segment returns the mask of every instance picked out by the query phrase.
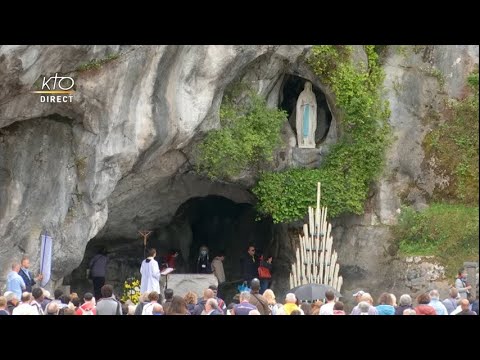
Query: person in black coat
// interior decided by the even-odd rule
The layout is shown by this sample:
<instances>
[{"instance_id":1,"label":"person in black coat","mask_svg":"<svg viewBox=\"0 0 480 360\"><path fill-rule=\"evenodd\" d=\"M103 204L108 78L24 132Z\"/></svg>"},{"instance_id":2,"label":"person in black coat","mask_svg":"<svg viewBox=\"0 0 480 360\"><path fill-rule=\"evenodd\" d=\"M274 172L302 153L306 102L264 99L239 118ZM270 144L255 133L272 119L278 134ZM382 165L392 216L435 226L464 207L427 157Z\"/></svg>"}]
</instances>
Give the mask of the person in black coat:
<instances>
[{"instance_id":1,"label":"person in black coat","mask_svg":"<svg viewBox=\"0 0 480 360\"><path fill-rule=\"evenodd\" d=\"M241 265L243 281L250 285L251 280L258 277L258 267L259 263L255 255L255 246L249 246L247 251L247 255L241 259Z\"/></svg>"}]
</instances>

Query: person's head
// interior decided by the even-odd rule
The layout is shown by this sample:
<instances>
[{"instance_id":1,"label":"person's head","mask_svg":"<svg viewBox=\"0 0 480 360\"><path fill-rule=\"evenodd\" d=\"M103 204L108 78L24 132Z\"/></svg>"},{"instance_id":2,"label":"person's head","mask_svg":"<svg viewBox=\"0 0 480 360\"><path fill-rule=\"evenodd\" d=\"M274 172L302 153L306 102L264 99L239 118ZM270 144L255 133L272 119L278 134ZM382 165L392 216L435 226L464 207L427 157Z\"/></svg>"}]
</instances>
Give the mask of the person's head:
<instances>
[{"instance_id":1,"label":"person's head","mask_svg":"<svg viewBox=\"0 0 480 360\"><path fill-rule=\"evenodd\" d=\"M150 248L152 249L149 249L147 253L147 257L152 257L153 259L156 255L156 249L154 248Z\"/></svg>"},{"instance_id":2,"label":"person's head","mask_svg":"<svg viewBox=\"0 0 480 360\"><path fill-rule=\"evenodd\" d=\"M30 262L28 257L27 256L23 256L21 260L21 266L26 269L28 269L30 266Z\"/></svg>"},{"instance_id":3,"label":"person's head","mask_svg":"<svg viewBox=\"0 0 480 360\"><path fill-rule=\"evenodd\" d=\"M178 251L174 249L170 249L169 252L170 255L174 257L176 257L180 254L179 253Z\"/></svg>"},{"instance_id":4,"label":"person's head","mask_svg":"<svg viewBox=\"0 0 480 360\"><path fill-rule=\"evenodd\" d=\"M420 294L417 298L417 303L421 305L426 305L430 303L431 299L429 294L427 293L422 293L424 294Z\"/></svg>"},{"instance_id":5,"label":"person's head","mask_svg":"<svg viewBox=\"0 0 480 360\"><path fill-rule=\"evenodd\" d=\"M77 298L72 299L71 302L73 304L74 308L78 308L79 307L81 303L80 298L77 297Z\"/></svg>"},{"instance_id":6,"label":"person's head","mask_svg":"<svg viewBox=\"0 0 480 360\"><path fill-rule=\"evenodd\" d=\"M251 281L250 285L251 291L254 293L258 293L260 289L260 283L259 279L255 278Z\"/></svg>"},{"instance_id":7,"label":"person's head","mask_svg":"<svg viewBox=\"0 0 480 360\"><path fill-rule=\"evenodd\" d=\"M7 301L6 297L2 296L0 296L0 309L5 309L7 305Z\"/></svg>"},{"instance_id":8,"label":"person's head","mask_svg":"<svg viewBox=\"0 0 480 360\"><path fill-rule=\"evenodd\" d=\"M255 246L252 245L248 247L247 251L250 256L254 256L255 254Z\"/></svg>"},{"instance_id":9,"label":"person's head","mask_svg":"<svg viewBox=\"0 0 480 360\"><path fill-rule=\"evenodd\" d=\"M291 303L295 304L297 300L297 299L294 293L287 293L285 298L285 302L287 303Z\"/></svg>"},{"instance_id":10,"label":"person's head","mask_svg":"<svg viewBox=\"0 0 480 360\"><path fill-rule=\"evenodd\" d=\"M334 300L335 299L335 295L333 291L332 290L328 290L325 292L325 296L328 302L330 302Z\"/></svg>"},{"instance_id":11,"label":"person's head","mask_svg":"<svg viewBox=\"0 0 480 360\"><path fill-rule=\"evenodd\" d=\"M89 302L92 301L93 297L93 294L89 292L86 292L84 295L84 300L85 302Z\"/></svg>"},{"instance_id":12,"label":"person's head","mask_svg":"<svg viewBox=\"0 0 480 360\"><path fill-rule=\"evenodd\" d=\"M216 257L222 261L224 261L225 257L224 251L219 251L216 256Z\"/></svg>"},{"instance_id":13,"label":"person's head","mask_svg":"<svg viewBox=\"0 0 480 360\"><path fill-rule=\"evenodd\" d=\"M344 306L343 302L339 301L338 301L336 302L335 302L333 310L342 310L342 311L344 310Z\"/></svg>"},{"instance_id":14,"label":"person's head","mask_svg":"<svg viewBox=\"0 0 480 360\"><path fill-rule=\"evenodd\" d=\"M370 303L367 301L361 301L358 303L358 307L361 313L368 313L370 307Z\"/></svg>"},{"instance_id":15,"label":"person's head","mask_svg":"<svg viewBox=\"0 0 480 360\"><path fill-rule=\"evenodd\" d=\"M393 305L393 302L390 294L388 293L382 293L380 296L379 300L378 298L378 303L381 305Z\"/></svg>"},{"instance_id":16,"label":"person's head","mask_svg":"<svg viewBox=\"0 0 480 360\"><path fill-rule=\"evenodd\" d=\"M250 292L246 291L244 291L240 293L240 302L246 302L244 301L248 302L250 299Z\"/></svg>"},{"instance_id":17,"label":"person's head","mask_svg":"<svg viewBox=\"0 0 480 360\"><path fill-rule=\"evenodd\" d=\"M64 308L63 311L62 315L75 315L75 310L67 307L68 308Z\"/></svg>"},{"instance_id":18,"label":"person's head","mask_svg":"<svg viewBox=\"0 0 480 360\"><path fill-rule=\"evenodd\" d=\"M458 276L462 278L466 278L467 277L467 273L465 269L466 268L460 268L458 271Z\"/></svg>"},{"instance_id":19,"label":"person's head","mask_svg":"<svg viewBox=\"0 0 480 360\"><path fill-rule=\"evenodd\" d=\"M353 298L354 297L356 302L359 303L361 298L365 293L363 290L361 290L357 291L357 292L353 294Z\"/></svg>"},{"instance_id":20,"label":"person's head","mask_svg":"<svg viewBox=\"0 0 480 360\"><path fill-rule=\"evenodd\" d=\"M409 309L405 309L403 312L403 315L417 315L415 310L410 308Z\"/></svg>"},{"instance_id":21,"label":"person's head","mask_svg":"<svg viewBox=\"0 0 480 360\"><path fill-rule=\"evenodd\" d=\"M369 294L371 293L364 293L360 298L360 302L367 302L371 305L373 305L373 299L371 295Z\"/></svg>"},{"instance_id":22,"label":"person's head","mask_svg":"<svg viewBox=\"0 0 480 360\"><path fill-rule=\"evenodd\" d=\"M209 288L210 289L213 291L214 295L214 297L217 297L218 291L218 287L215 285L210 285Z\"/></svg>"},{"instance_id":23,"label":"person's head","mask_svg":"<svg viewBox=\"0 0 480 360\"><path fill-rule=\"evenodd\" d=\"M397 301L396 296L392 293L390 293L390 296L392 300L392 304L391 305L395 307L397 306Z\"/></svg>"},{"instance_id":24,"label":"person's head","mask_svg":"<svg viewBox=\"0 0 480 360\"><path fill-rule=\"evenodd\" d=\"M459 303L459 304L461 307L462 311L468 311L469 309L470 303L468 299L461 299Z\"/></svg>"},{"instance_id":25,"label":"person's head","mask_svg":"<svg viewBox=\"0 0 480 360\"><path fill-rule=\"evenodd\" d=\"M6 298L7 302L9 302L15 305L15 307L17 303L18 304L19 299L17 297L15 293L10 291L8 291L4 293L4 297Z\"/></svg>"},{"instance_id":26,"label":"person's head","mask_svg":"<svg viewBox=\"0 0 480 360\"><path fill-rule=\"evenodd\" d=\"M22 294L21 301L23 303L30 303L31 299L31 293L27 292L23 292Z\"/></svg>"},{"instance_id":27,"label":"person's head","mask_svg":"<svg viewBox=\"0 0 480 360\"><path fill-rule=\"evenodd\" d=\"M431 298L431 300L439 300L439 294L437 290L433 289L434 290L431 290L429 294Z\"/></svg>"},{"instance_id":28,"label":"person's head","mask_svg":"<svg viewBox=\"0 0 480 360\"><path fill-rule=\"evenodd\" d=\"M165 299L166 301L170 301L172 300L174 296L174 292L173 289L172 289L169 288L165 289L164 293Z\"/></svg>"},{"instance_id":29,"label":"person's head","mask_svg":"<svg viewBox=\"0 0 480 360\"><path fill-rule=\"evenodd\" d=\"M172 314L187 314L188 311L187 306L185 299L180 296L176 295L177 296L173 296L170 306L168 308L166 313L167 315Z\"/></svg>"},{"instance_id":30,"label":"person's head","mask_svg":"<svg viewBox=\"0 0 480 360\"><path fill-rule=\"evenodd\" d=\"M218 309L218 303L216 299L212 298L210 299L208 299L205 305L205 311L208 313L213 310Z\"/></svg>"},{"instance_id":31,"label":"person's head","mask_svg":"<svg viewBox=\"0 0 480 360\"><path fill-rule=\"evenodd\" d=\"M41 288L44 296L44 298L50 299L51 294L50 293L49 291L43 288Z\"/></svg>"},{"instance_id":32,"label":"person's head","mask_svg":"<svg viewBox=\"0 0 480 360\"><path fill-rule=\"evenodd\" d=\"M290 315L302 315L301 311L297 309L293 309L295 310L291 311Z\"/></svg>"},{"instance_id":33,"label":"person's head","mask_svg":"<svg viewBox=\"0 0 480 360\"><path fill-rule=\"evenodd\" d=\"M56 300L60 300L60 298L63 294L63 291L59 288L58 288L54 290L54 297Z\"/></svg>"},{"instance_id":34,"label":"person's head","mask_svg":"<svg viewBox=\"0 0 480 360\"><path fill-rule=\"evenodd\" d=\"M197 294L191 291L190 291L185 294L184 299L186 302L186 304L191 304L196 305L198 300Z\"/></svg>"},{"instance_id":35,"label":"person's head","mask_svg":"<svg viewBox=\"0 0 480 360\"><path fill-rule=\"evenodd\" d=\"M412 300L410 295L408 294L404 294L400 296L399 302L399 306L405 307L406 306L411 306L412 304Z\"/></svg>"},{"instance_id":36,"label":"person's head","mask_svg":"<svg viewBox=\"0 0 480 360\"><path fill-rule=\"evenodd\" d=\"M207 256L208 254L208 247L204 245L200 247L199 252L200 256Z\"/></svg>"},{"instance_id":37,"label":"person's head","mask_svg":"<svg viewBox=\"0 0 480 360\"><path fill-rule=\"evenodd\" d=\"M39 303L43 301L44 297L43 292L41 288L34 288L32 291L32 295L35 300L35 301Z\"/></svg>"},{"instance_id":38,"label":"person's head","mask_svg":"<svg viewBox=\"0 0 480 360\"><path fill-rule=\"evenodd\" d=\"M102 286L101 291L102 298L107 298L112 297L113 293L113 289L112 285L106 284L107 285Z\"/></svg>"},{"instance_id":39,"label":"person's head","mask_svg":"<svg viewBox=\"0 0 480 360\"><path fill-rule=\"evenodd\" d=\"M457 299L458 295L458 289L454 287L453 287L451 288L450 288L449 292L449 296L454 299Z\"/></svg>"},{"instance_id":40,"label":"person's head","mask_svg":"<svg viewBox=\"0 0 480 360\"><path fill-rule=\"evenodd\" d=\"M205 289L203 293L203 296L204 300L207 300L214 297L214 293L213 290L209 289Z\"/></svg>"},{"instance_id":41,"label":"person's head","mask_svg":"<svg viewBox=\"0 0 480 360\"><path fill-rule=\"evenodd\" d=\"M148 298L149 292L145 292L141 294L139 298L139 302L143 303L144 302L148 302Z\"/></svg>"},{"instance_id":42,"label":"person's head","mask_svg":"<svg viewBox=\"0 0 480 360\"><path fill-rule=\"evenodd\" d=\"M157 291L153 291L149 293L148 298L149 302L158 302L160 297L159 293L155 292Z\"/></svg>"},{"instance_id":43,"label":"person's head","mask_svg":"<svg viewBox=\"0 0 480 360\"><path fill-rule=\"evenodd\" d=\"M47 315L58 315L59 311L59 307L57 303L55 302L51 302L47 305L46 309L47 311Z\"/></svg>"},{"instance_id":44,"label":"person's head","mask_svg":"<svg viewBox=\"0 0 480 360\"><path fill-rule=\"evenodd\" d=\"M69 304L70 300L70 296L65 294L60 297L60 299L61 303L67 305Z\"/></svg>"},{"instance_id":45,"label":"person's head","mask_svg":"<svg viewBox=\"0 0 480 360\"><path fill-rule=\"evenodd\" d=\"M20 264L15 262L14 264L13 262L11 269L12 267L12 271L14 271L18 273L20 270Z\"/></svg>"},{"instance_id":46,"label":"person's head","mask_svg":"<svg viewBox=\"0 0 480 360\"><path fill-rule=\"evenodd\" d=\"M250 310L248 315L261 315L259 311L254 309L252 310Z\"/></svg>"},{"instance_id":47,"label":"person's head","mask_svg":"<svg viewBox=\"0 0 480 360\"><path fill-rule=\"evenodd\" d=\"M266 289L263 294L264 298L266 299L268 304L272 304L272 305L276 304L276 300L274 292L270 289Z\"/></svg>"},{"instance_id":48,"label":"person's head","mask_svg":"<svg viewBox=\"0 0 480 360\"><path fill-rule=\"evenodd\" d=\"M157 303L153 305L152 310L152 315L157 315L162 314L164 313L163 306L161 304Z\"/></svg>"},{"instance_id":49,"label":"person's head","mask_svg":"<svg viewBox=\"0 0 480 360\"><path fill-rule=\"evenodd\" d=\"M361 290L358 290L357 292L353 294L353 298L354 297L357 304L361 301L360 298L361 298L364 293L365 295L365 291Z\"/></svg>"},{"instance_id":50,"label":"person's head","mask_svg":"<svg viewBox=\"0 0 480 360\"><path fill-rule=\"evenodd\" d=\"M312 311L312 309L311 304L304 302L303 301L300 305L300 307L303 311L305 316L306 315L311 315Z\"/></svg>"}]
</instances>

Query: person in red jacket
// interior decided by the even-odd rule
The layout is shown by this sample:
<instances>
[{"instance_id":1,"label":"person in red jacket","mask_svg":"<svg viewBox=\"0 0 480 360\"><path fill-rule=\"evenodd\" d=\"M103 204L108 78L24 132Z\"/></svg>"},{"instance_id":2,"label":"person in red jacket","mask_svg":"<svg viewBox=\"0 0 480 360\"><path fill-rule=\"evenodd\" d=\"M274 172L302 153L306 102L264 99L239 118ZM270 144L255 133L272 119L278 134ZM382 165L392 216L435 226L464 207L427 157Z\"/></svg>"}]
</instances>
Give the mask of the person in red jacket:
<instances>
[{"instance_id":1,"label":"person in red jacket","mask_svg":"<svg viewBox=\"0 0 480 360\"><path fill-rule=\"evenodd\" d=\"M437 315L435 310L432 306L428 305L430 303L431 299L429 294L427 293L423 293L425 294L420 294L417 298L418 305L414 309L417 315Z\"/></svg>"},{"instance_id":2,"label":"person in red jacket","mask_svg":"<svg viewBox=\"0 0 480 360\"><path fill-rule=\"evenodd\" d=\"M176 268L176 260L179 254L179 252L173 249L172 248L166 258L166 262L169 268Z\"/></svg>"}]
</instances>

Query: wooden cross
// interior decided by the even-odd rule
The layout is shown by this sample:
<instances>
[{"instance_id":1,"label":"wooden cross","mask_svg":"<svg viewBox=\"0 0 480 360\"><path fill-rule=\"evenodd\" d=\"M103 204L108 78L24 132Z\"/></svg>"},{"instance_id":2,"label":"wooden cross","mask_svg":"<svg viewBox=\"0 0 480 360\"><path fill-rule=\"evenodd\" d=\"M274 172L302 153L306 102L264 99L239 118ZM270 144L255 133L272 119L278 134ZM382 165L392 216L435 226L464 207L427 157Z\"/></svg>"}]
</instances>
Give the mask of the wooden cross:
<instances>
[{"instance_id":1,"label":"wooden cross","mask_svg":"<svg viewBox=\"0 0 480 360\"><path fill-rule=\"evenodd\" d=\"M148 236L152 233L152 231L148 231L144 230L145 231L138 231L141 236L143 236L144 244L144 258L146 255L146 248L147 240Z\"/></svg>"}]
</instances>

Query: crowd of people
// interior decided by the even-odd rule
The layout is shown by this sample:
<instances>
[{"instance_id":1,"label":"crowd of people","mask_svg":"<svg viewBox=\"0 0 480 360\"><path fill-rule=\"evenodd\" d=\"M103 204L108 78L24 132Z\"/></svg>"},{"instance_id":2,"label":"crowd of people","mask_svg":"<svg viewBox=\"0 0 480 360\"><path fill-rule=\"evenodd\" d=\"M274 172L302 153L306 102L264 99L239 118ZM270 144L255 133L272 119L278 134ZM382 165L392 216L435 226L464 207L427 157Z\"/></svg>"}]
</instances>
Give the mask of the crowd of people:
<instances>
[{"instance_id":1,"label":"crowd of people","mask_svg":"<svg viewBox=\"0 0 480 360\"><path fill-rule=\"evenodd\" d=\"M156 291L143 292L137 305L129 301L122 303L113 292L113 287L108 284L101 287L101 298L97 300L92 293L86 292L81 299L76 293L66 295L59 289L55 290L53 299L47 290L37 287L33 288L31 292L22 292L20 299L13 291L7 291L0 299L0 315L347 315L343 303L336 298L333 291L327 290L324 299L313 302L303 302L292 293L287 294L283 302L278 302L272 289L267 289L260 295L261 281L255 278L250 283L250 291L245 291L236 295L228 306L218 295L218 288L213 284L203 291L203 295L200 299L195 292L190 291L183 296L175 295L173 290L167 288L163 295ZM415 305L409 293L400 296L398 303L394 294L384 292L375 304L371 295L361 290L353 294L357 304L349 314L354 315L478 315L478 297L475 302L461 296L457 288L451 287L448 298L441 301L437 290L432 290L428 293L423 293L418 296Z\"/></svg>"},{"instance_id":2,"label":"crowd of people","mask_svg":"<svg viewBox=\"0 0 480 360\"><path fill-rule=\"evenodd\" d=\"M87 292L80 298L77 293L66 294L60 289L54 290L54 297L46 290L40 287L35 287L37 281L41 281L43 275L34 276L29 269L30 264L28 257L24 257L21 262L12 264L12 269L7 278L7 291L0 298L0 315L349 315L479 315L478 302L478 290L476 300L470 296L471 287L467 282L465 269L460 269L454 286L450 289L448 297L442 301L436 289L416 296L415 302L409 294L402 294L398 301L393 293L382 293L376 303L370 293L360 290L353 294L356 304L352 310L347 312L343 302L339 301L332 290L325 291L325 298L312 301L304 301L292 293L287 293L283 301L278 302L273 290L269 288L271 275L272 257L255 258L255 246L248 246L247 255L241 260L243 281L249 287L235 295L228 305L219 295L217 285L212 285L205 289L200 299L192 290L181 296L175 294L173 289L166 288L162 294L160 290L160 269L156 259L156 249L150 249L140 268L141 276L141 294L138 304L129 301L123 302L114 293L113 287L105 282L106 255L103 250L90 261L90 278L93 279L94 293ZM226 281L222 263L224 258L223 254L216 256L210 264L207 248L202 248L197 263L199 272L207 270L214 273L221 284ZM173 266L178 252L173 251L168 262L168 266Z\"/></svg>"}]
</instances>

